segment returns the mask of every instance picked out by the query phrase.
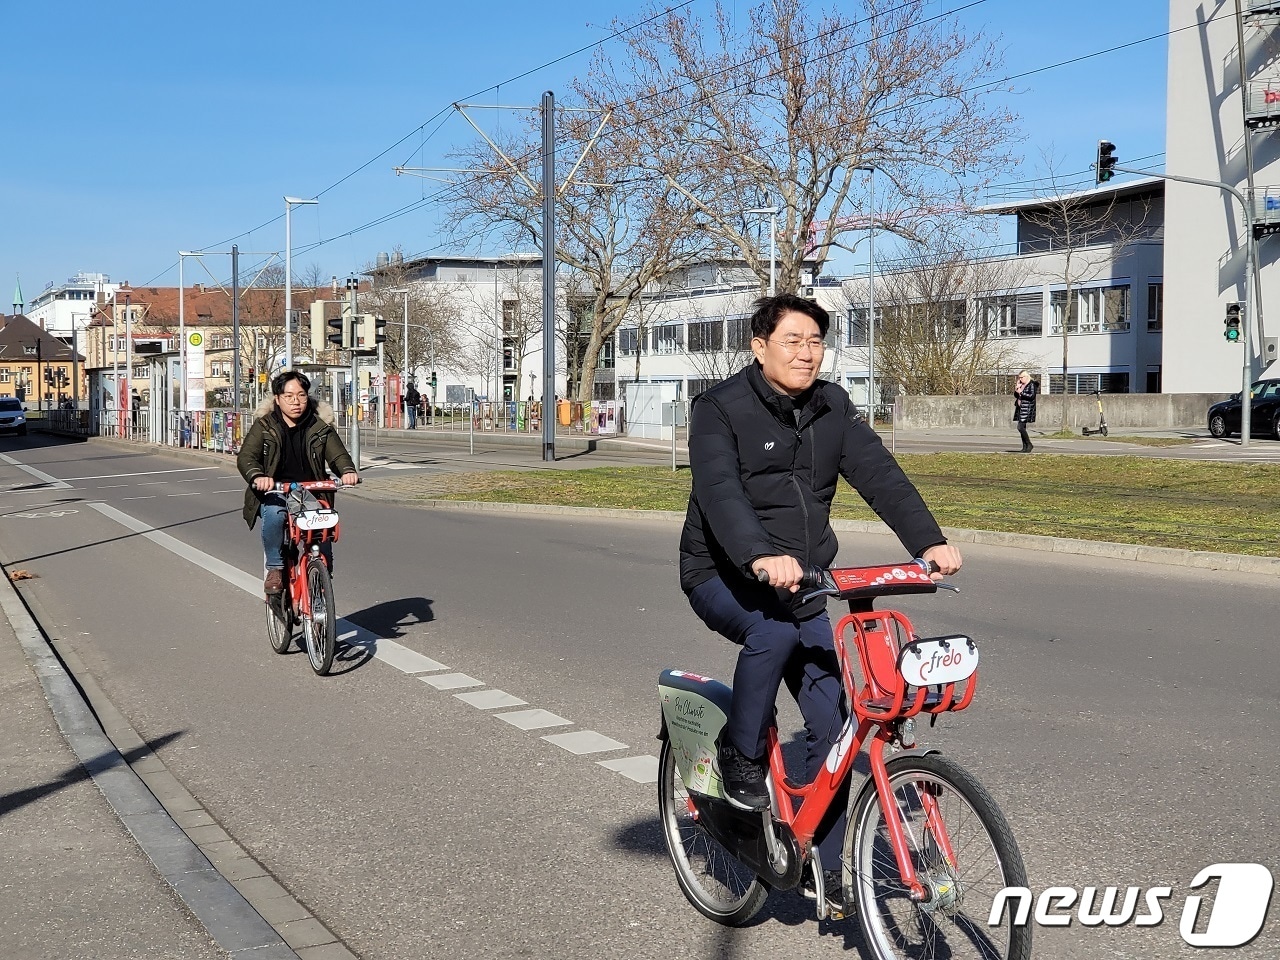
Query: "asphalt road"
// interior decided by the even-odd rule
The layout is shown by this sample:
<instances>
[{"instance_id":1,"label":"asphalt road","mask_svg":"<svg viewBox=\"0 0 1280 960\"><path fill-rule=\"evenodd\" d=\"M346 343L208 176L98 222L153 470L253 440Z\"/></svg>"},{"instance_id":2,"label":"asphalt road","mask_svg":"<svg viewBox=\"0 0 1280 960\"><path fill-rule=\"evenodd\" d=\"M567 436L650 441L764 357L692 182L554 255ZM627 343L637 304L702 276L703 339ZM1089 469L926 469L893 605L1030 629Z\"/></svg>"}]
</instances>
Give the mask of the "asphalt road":
<instances>
[{"instance_id":1,"label":"asphalt road","mask_svg":"<svg viewBox=\"0 0 1280 960\"><path fill-rule=\"evenodd\" d=\"M775 894L753 927L727 932L704 920L681 898L663 851L645 757L657 756L655 677L666 665L729 678L735 650L700 627L676 586L676 525L664 522L452 513L344 496L335 580L340 616L450 669L411 674L353 648L332 678L316 678L300 654L276 656L265 642L262 601L215 571L220 560L250 577L261 575L260 544L239 518L243 485L234 472L211 462L103 444L65 443L34 437L0 442L0 534L13 562L39 576L21 585L43 613L46 631L77 654L109 697L208 811L357 954L370 960L443 956L513 958L820 957L857 954L853 924L817 924L794 895ZM1054 885L1173 886L1161 927L1038 929L1037 958L1164 958L1197 954L1178 937L1177 922L1191 877L1211 862L1254 861L1280 869L1280 808L1274 773L1280 732L1274 579L970 545L959 596L903 599L922 634L965 631L983 644L983 678L974 706L921 734L975 772L997 798L1018 836L1035 892ZM874 562L903 556L890 537L845 536L842 562ZM591 732L611 739L612 748L580 755L542 737ZM1275 906L1261 937L1231 957L1273 957L1280 942ZM475 707L455 696L491 689L527 702L510 709ZM567 723L525 730L497 715L540 709ZM183 556L122 524L121 514L184 543ZM437 689L446 673L474 686ZM9 459L66 483L50 485ZM636 780L599 764L619 760Z\"/></svg>"}]
</instances>

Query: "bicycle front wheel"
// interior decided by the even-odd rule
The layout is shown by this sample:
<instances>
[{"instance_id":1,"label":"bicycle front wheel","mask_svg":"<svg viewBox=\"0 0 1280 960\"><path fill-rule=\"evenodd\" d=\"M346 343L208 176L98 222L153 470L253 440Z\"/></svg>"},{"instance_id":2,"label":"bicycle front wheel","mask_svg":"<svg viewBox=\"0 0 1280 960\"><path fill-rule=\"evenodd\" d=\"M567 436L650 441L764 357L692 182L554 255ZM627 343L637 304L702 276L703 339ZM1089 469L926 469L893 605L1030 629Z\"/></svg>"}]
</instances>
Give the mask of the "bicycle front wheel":
<instances>
[{"instance_id":1,"label":"bicycle front wheel","mask_svg":"<svg viewBox=\"0 0 1280 960\"><path fill-rule=\"evenodd\" d=\"M304 626L305 641L309 662L317 675L327 675L331 669L336 651L336 615L331 576L322 557L310 558L307 567L307 583L310 602L310 615Z\"/></svg>"},{"instance_id":2,"label":"bicycle front wheel","mask_svg":"<svg viewBox=\"0 0 1280 960\"><path fill-rule=\"evenodd\" d=\"M698 824L676 764L670 741L666 740L663 744L659 762L659 814L666 846L682 891L693 906L706 917L727 926L743 926L757 913L768 897L769 887L733 856Z\"/></svg>"},{"instance_id":3,"label":"bicycle front wheel","mask_svg":"<svg viewBox=\"0 0 1280 960\"><path fill-rule=\"evenodd\" d=\"M912 902L900 874L874 783L869 780L856 801L846 832L843 857L852 874L852 883L846 878L846 899L855 898L864 939L877 960L964 960L1027 960L1031 949L1031 928L1011 924L1012 910L1005 910L998 926L987 926L991 907L998 893L1007 886L1026 886L1025 867L1008 823L985 788L959 765L938 755L892 757L886 763L892 795L890 815L898 817L915 871L930 896L925 903Z\"/></svg>"}]
</instances>

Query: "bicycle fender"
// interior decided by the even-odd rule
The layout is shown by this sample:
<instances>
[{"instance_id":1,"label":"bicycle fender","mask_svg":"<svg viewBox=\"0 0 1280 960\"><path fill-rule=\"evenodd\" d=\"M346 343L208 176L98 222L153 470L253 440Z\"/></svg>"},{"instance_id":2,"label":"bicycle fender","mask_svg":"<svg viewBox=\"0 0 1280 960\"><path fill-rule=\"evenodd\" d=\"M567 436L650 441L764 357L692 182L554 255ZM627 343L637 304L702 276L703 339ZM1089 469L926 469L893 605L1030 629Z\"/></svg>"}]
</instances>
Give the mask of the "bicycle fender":
<instances>
[{"instance_id":1,"label":"bicycle fender","mask_svg":"<svg viewBox=\"0 0 1280 960\"><path fill-rule=\"evenodd\" d=\"M942 754L942 749L934 747L917 747L898 750L885 759L886 764L893 763L897 758L912 757L922 757L934 754ZM868 792L875 793L875 784L873 776L869 775L864 780L861 787L856 794L850 792L850 801L847 810L850 815L859 805L864 794Z\"/></svg>"}]
</instances>

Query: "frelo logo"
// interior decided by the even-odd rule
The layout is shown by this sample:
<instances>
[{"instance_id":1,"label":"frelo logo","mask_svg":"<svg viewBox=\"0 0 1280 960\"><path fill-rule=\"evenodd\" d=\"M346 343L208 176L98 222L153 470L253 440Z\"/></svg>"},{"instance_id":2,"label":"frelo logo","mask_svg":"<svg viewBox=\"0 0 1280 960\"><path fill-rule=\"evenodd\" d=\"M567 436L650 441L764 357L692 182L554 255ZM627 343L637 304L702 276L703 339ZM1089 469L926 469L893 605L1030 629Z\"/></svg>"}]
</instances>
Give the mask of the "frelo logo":
<instances>
[{"instance_id":1,"label":"frelo logo","mask_svg":"<svg viewBox=\"0 0 1280 960\"><path fill-rule=\"evenodd\" d=\"M941 667L957 666L962 662L964 657L962 651L956 647L945 654L935 650L928 663L921 666L920 671L921 678L926 678L935 670Z\"/></svg>"}]
</instances>

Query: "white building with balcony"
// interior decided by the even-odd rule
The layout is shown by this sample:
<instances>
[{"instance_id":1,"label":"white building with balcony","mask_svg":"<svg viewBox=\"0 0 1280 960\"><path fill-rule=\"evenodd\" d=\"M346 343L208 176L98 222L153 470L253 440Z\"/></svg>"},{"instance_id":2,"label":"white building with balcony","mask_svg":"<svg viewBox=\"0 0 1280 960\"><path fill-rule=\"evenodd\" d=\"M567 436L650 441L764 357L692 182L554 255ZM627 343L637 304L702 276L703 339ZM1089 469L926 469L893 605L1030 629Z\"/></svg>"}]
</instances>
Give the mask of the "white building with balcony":
<instances>
[{"instance_id":1,"label":"white building with balcony","mask_svg":"<svg viewBox=\"0 0 1280 960\"><path fill-rule=\"evenodd\" d=\"M104 274L81 272L60 284L50 281L28 306L25 315L43 329L70 345L74 329L83 330L97 305L109 299L120 286Z\"/></svg>"},{"instance_id":2,"label":"white building with balcony","mask_svg":"<svg viewBox=\"0 0 1280 960\"><path fill-rule=\"evenodd\" d=\"M1229 304L1245 300L1249 240L1240 203L1220 188L1169 181L1167 189L1167 235L1165 244L1166 308L1164 343L1164 387L1167 392L1233 392L1241 389L1246 366L1252 378L1275 360L1275 339L1280 333L1280 242L1273 235L1280 230L1280 63L1274 55L1280 36L1280 2L1242 0L1243 71L1234 4L1206 4L1197 0L1170 0L1168 52L1165 168L1169 173L1232 185L1251 200L1257 238L1262 316L1252 307L1245 312L1251 351L1224 338L1224 322ZM1120 163L1124 165L1122 132L1099 131L1118 143ZM1250 199L1250 170L1254 194Z\"/></svg>"}]
</instances>

